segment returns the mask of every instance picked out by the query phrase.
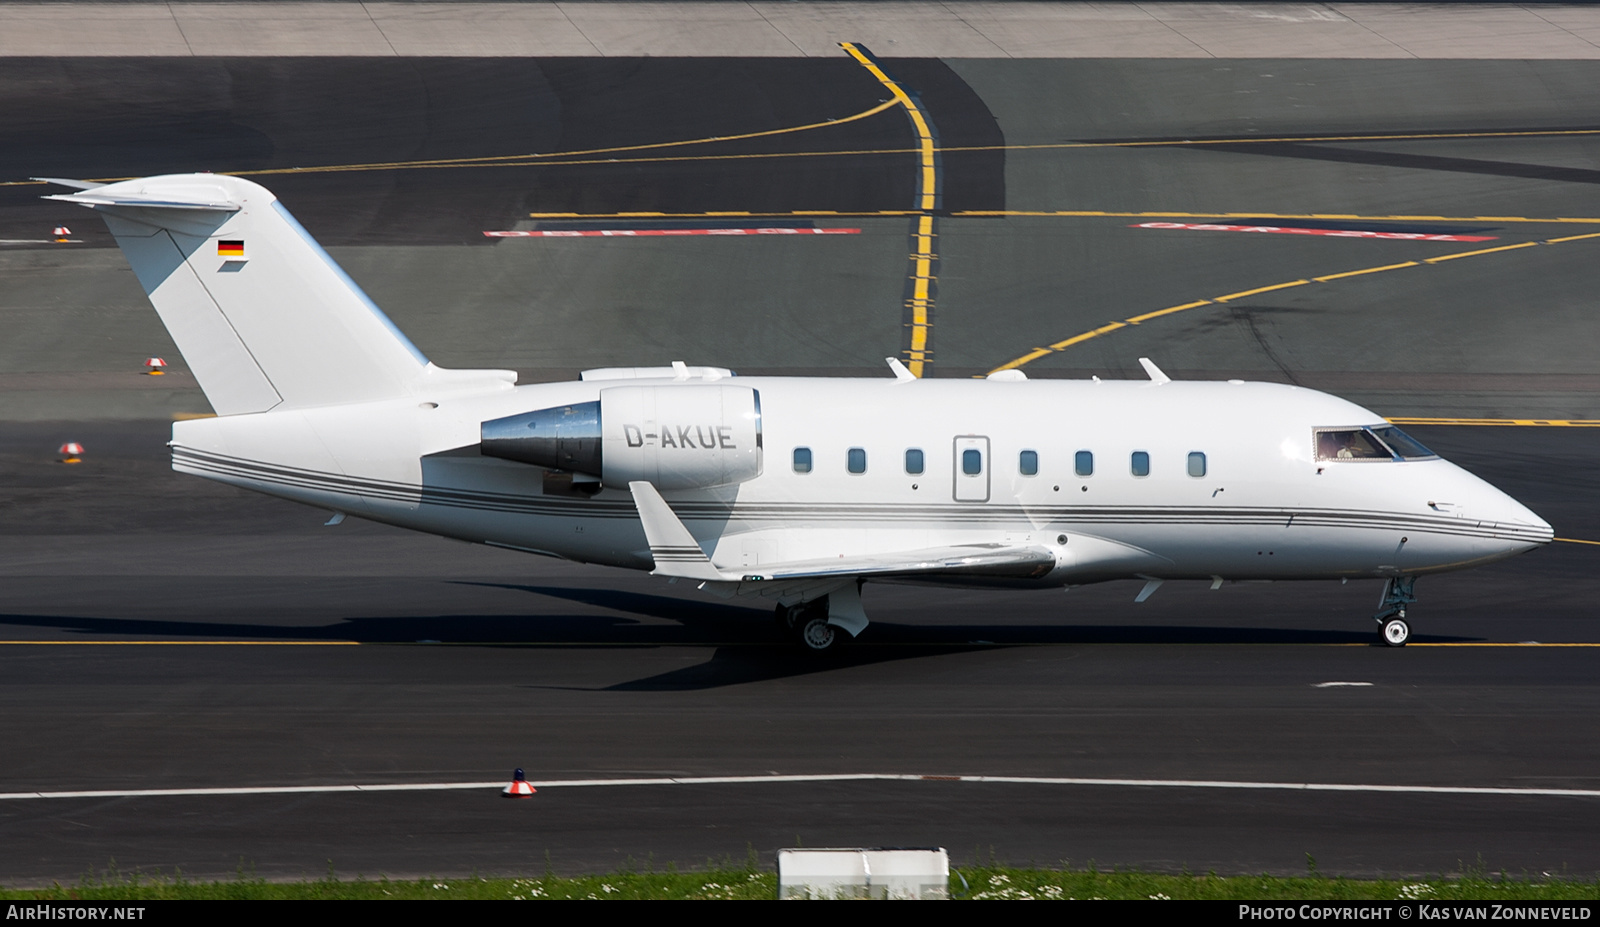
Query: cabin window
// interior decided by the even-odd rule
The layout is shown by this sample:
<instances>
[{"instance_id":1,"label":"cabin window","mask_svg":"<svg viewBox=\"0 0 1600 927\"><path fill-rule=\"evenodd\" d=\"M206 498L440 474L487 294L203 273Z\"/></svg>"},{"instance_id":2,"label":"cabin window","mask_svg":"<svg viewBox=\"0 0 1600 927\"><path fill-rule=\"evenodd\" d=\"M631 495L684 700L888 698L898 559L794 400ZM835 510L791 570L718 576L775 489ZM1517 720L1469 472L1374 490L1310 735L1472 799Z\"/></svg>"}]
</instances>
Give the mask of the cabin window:
<instances>
[{"instance_id":1,"label":"cabin window","mask_svg":"<svg viewBox=\"0 0 1600 927\"><path fill-rule=\"evenodd\" d=\"M1093 453L1087 450L1079 450L1075 456L1075 474L1081 477L1087 477L1092 475L1094 470L1094 464Z\"/></svg>"},{"instance_id":2,"label":"cabin window","mask_svg":"<svg viewBox=\"0 0 1600 927\"><path fill-rule=\"evenodd\" d=\"M964 475L975 476L983 474L983 456L980 450L970 448L962 451L962 468Z\"/></svg>"},{"instance_id":3,"label":"cabin window","mask_svg":"<svg viewBox=\"0 0 1600 927\"><path fill-rule=\"evenodd\" d=\"M1316 433L1316 450L1318 459L1349 460L1370 460L1389 461L1395 459L1395 455L1367 429L1340 429L1320 431Z\"/></svg>"},{"instance_id":4,"label":"cabin window","mask_svg":"<svg viewBox=\"0 0 1600 927\"><path fill-rule=\"evenodd\" d=\"M1206 455L1202 452L1189 452L1187 462L1187 472L1190 477L1205 477L1207 470Z\"/></svg>"},{"instance_id":5,"label":"cabin window","mask_svg":"<svg viewBox=\"0 0 1600 927\"><path fill-rule=\"evenodd\" d=\"M908 475L919 475L923 473L925 468L924 453L921 448L912 448L905 451L905 470Z\"/></svg>"},{"instance_id":6,"label":"cabin window","mask_svg":"<svg viewBox=\"0 0 1600 927\"><path fill-rule=\"evenodd\" d=\"M1145 477L1149 475L1150 471L1150 460L1148 452L1140 451L1134 451L1131 456L1131 471L1133 476L1138 477Z\"/></svg>"},{"instance_id":7,"label":"cabin window","mask_svg":"<svg viewBox=\"0 0 1600 927\"><path fill-rule=\"evenodd\" d=\"M1038 474L1038 455L1036 451L1032 450L1023 450L1019 456L1019 469L1021 474L1027 476L1033 476Z\"/></svg>"},{"instance_id":8,"label":"cabin window","mask_svg":"<svg viewBox=\"0 0 1600 927\"><path fill-rule=\"evenodd\" d=\"M809 473L812 469L812 450L808 447L796 447L793 452L793 468L795 473Z\"/></svg>"},{"instance_id":9,"label":"cabin window","mask_svg":"<svg viewBox=\"0 0 1600 927\"><path fill-rule=\"evenodd\" d=\"M856 447L848 449L847 456L847 468L850 473L855 474L860 474L865 472L867 464L867 458L866 451L862 448Z\"/></svg>"}]
</instances>

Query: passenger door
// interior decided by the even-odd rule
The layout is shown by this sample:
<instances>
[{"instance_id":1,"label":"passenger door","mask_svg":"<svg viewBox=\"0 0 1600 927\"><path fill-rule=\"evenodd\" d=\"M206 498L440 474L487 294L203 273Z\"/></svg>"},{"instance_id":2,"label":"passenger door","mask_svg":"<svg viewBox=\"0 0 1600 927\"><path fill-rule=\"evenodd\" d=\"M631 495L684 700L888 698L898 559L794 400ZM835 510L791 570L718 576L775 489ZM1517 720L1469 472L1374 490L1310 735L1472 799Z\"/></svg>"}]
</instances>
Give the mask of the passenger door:
<instances>
[{"instance_id":1,"label":"passenger door","mask_svg":"<svg viewBox=\"0 0 1600 927\"><path fill-rule=\"evenodd\" d=\"M967 435L955 437L953 466L954 478L954 500L960 502L988 502L990 495L990 462L989 441L988 437Z\"/></svg>"}]
</instances>

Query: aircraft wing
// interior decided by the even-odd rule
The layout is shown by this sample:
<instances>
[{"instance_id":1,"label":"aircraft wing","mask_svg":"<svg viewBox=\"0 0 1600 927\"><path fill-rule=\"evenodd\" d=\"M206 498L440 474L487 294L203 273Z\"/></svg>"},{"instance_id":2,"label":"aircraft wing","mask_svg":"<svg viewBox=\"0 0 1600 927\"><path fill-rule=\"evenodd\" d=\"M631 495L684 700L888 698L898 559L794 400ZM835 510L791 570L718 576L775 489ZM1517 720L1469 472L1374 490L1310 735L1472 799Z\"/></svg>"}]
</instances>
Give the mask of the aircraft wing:
<instances>
[{"instance_id":1,"label":"aircraft wing","mask_svg":"<svg viewBox=\"0 0 1600 927\"><path fill-rule=\"evenodd\" d=\"M653 574L711 582L762 583L775 581L784 586L797 581L837 581L850 577L932 574L936 573L1021 578L1040 576L1056 567L1055 554L1043 547L982 543L768 564L741 570L727 570L714 565L652 484L643 481L629 483L656 566Z\"/></svg>"},{"instance_id":2,"label":"aircraft wing","mask_svg":"<svg viewBox=\"0 0 1600 927\"><path fill-rule=\"evenodd\" d=\"M1043 547L1010 546L996 543L981 543L914 550L772 564L752 568L756 575L740 574L742 580L779 580L835 576L904 575L924 573L952 573L1026 578L1042 575L1055 567L1055 556Z\"/></svg>"}]
</instances>

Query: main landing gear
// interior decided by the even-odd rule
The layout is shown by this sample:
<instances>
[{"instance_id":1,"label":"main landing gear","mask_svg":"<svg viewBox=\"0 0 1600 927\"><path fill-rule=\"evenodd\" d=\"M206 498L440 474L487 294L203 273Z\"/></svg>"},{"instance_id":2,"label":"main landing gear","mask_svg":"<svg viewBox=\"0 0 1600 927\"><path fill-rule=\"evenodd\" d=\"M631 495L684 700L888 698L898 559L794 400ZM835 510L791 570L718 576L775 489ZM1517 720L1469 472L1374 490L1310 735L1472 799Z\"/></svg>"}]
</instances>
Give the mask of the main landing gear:
<instances>
[{"instance_id":1,"label":"main landing gear","mask_svg":"<svg viewBox=\"0 0 1600 927\"><path fill-rule=\"evenodd\" d=\"M1415 602L1414 588L1415 576L1403 576L1389 579L1385 585L1378 612L1373 617L1381 627L1380 635L1384 644L1391 647L1404 647L1412 634L1406 618L1406 606Z\"/></svg>"},{"instance_id":2,"label":"main landing gear","mask_svg":"<svg viewBox=\"0 0 1600 927\"><path fill-rule=\"evenodd\" d=\"M782 632L807 652L820 655L837 651L845 638L845 631L829 623L828 596L815 600L788 606L780 604L776 607L775 617Z\"/></svg>"}]
</instances>

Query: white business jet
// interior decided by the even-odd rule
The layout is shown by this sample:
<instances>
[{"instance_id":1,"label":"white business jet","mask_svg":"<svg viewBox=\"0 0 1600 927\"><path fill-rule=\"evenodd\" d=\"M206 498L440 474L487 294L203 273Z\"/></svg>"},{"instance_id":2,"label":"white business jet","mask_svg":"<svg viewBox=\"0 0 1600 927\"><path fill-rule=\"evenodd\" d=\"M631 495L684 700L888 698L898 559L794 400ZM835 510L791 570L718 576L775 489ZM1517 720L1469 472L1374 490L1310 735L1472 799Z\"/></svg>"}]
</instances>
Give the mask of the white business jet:
<instances>
[{"instance_id":1,"label":"white business jet","mask_svg":"<svg viewBox=\"0 0 1600 927\"><path fill-rule=\"evenodd\" d=\"M720 596L763 596L803 648L824 652L868 626L859 591L865 580L1045 587L1139 578L1142 602L1167 580L1386 579L1377 618L1387 645L1405 645L1415 577L1495 561L1552 541L1552 527L1513 499L1441 458L1369 410L1317 391L1265 382L1173 382L1147 359L1145 381L1030 381L1018 370L978 380L918 380L894 359L883 379L737 378L725 368L684 366L587 370L577 382L516 386L513 371L443 369L431 364L266 189L240 178L197 173L106 183L56 180L79 191L50 198L92 207L102 215L218 416L174 424L171 446L175 470L385 523L499 547L687 579Z\"/></svg>"}]
</instances>

